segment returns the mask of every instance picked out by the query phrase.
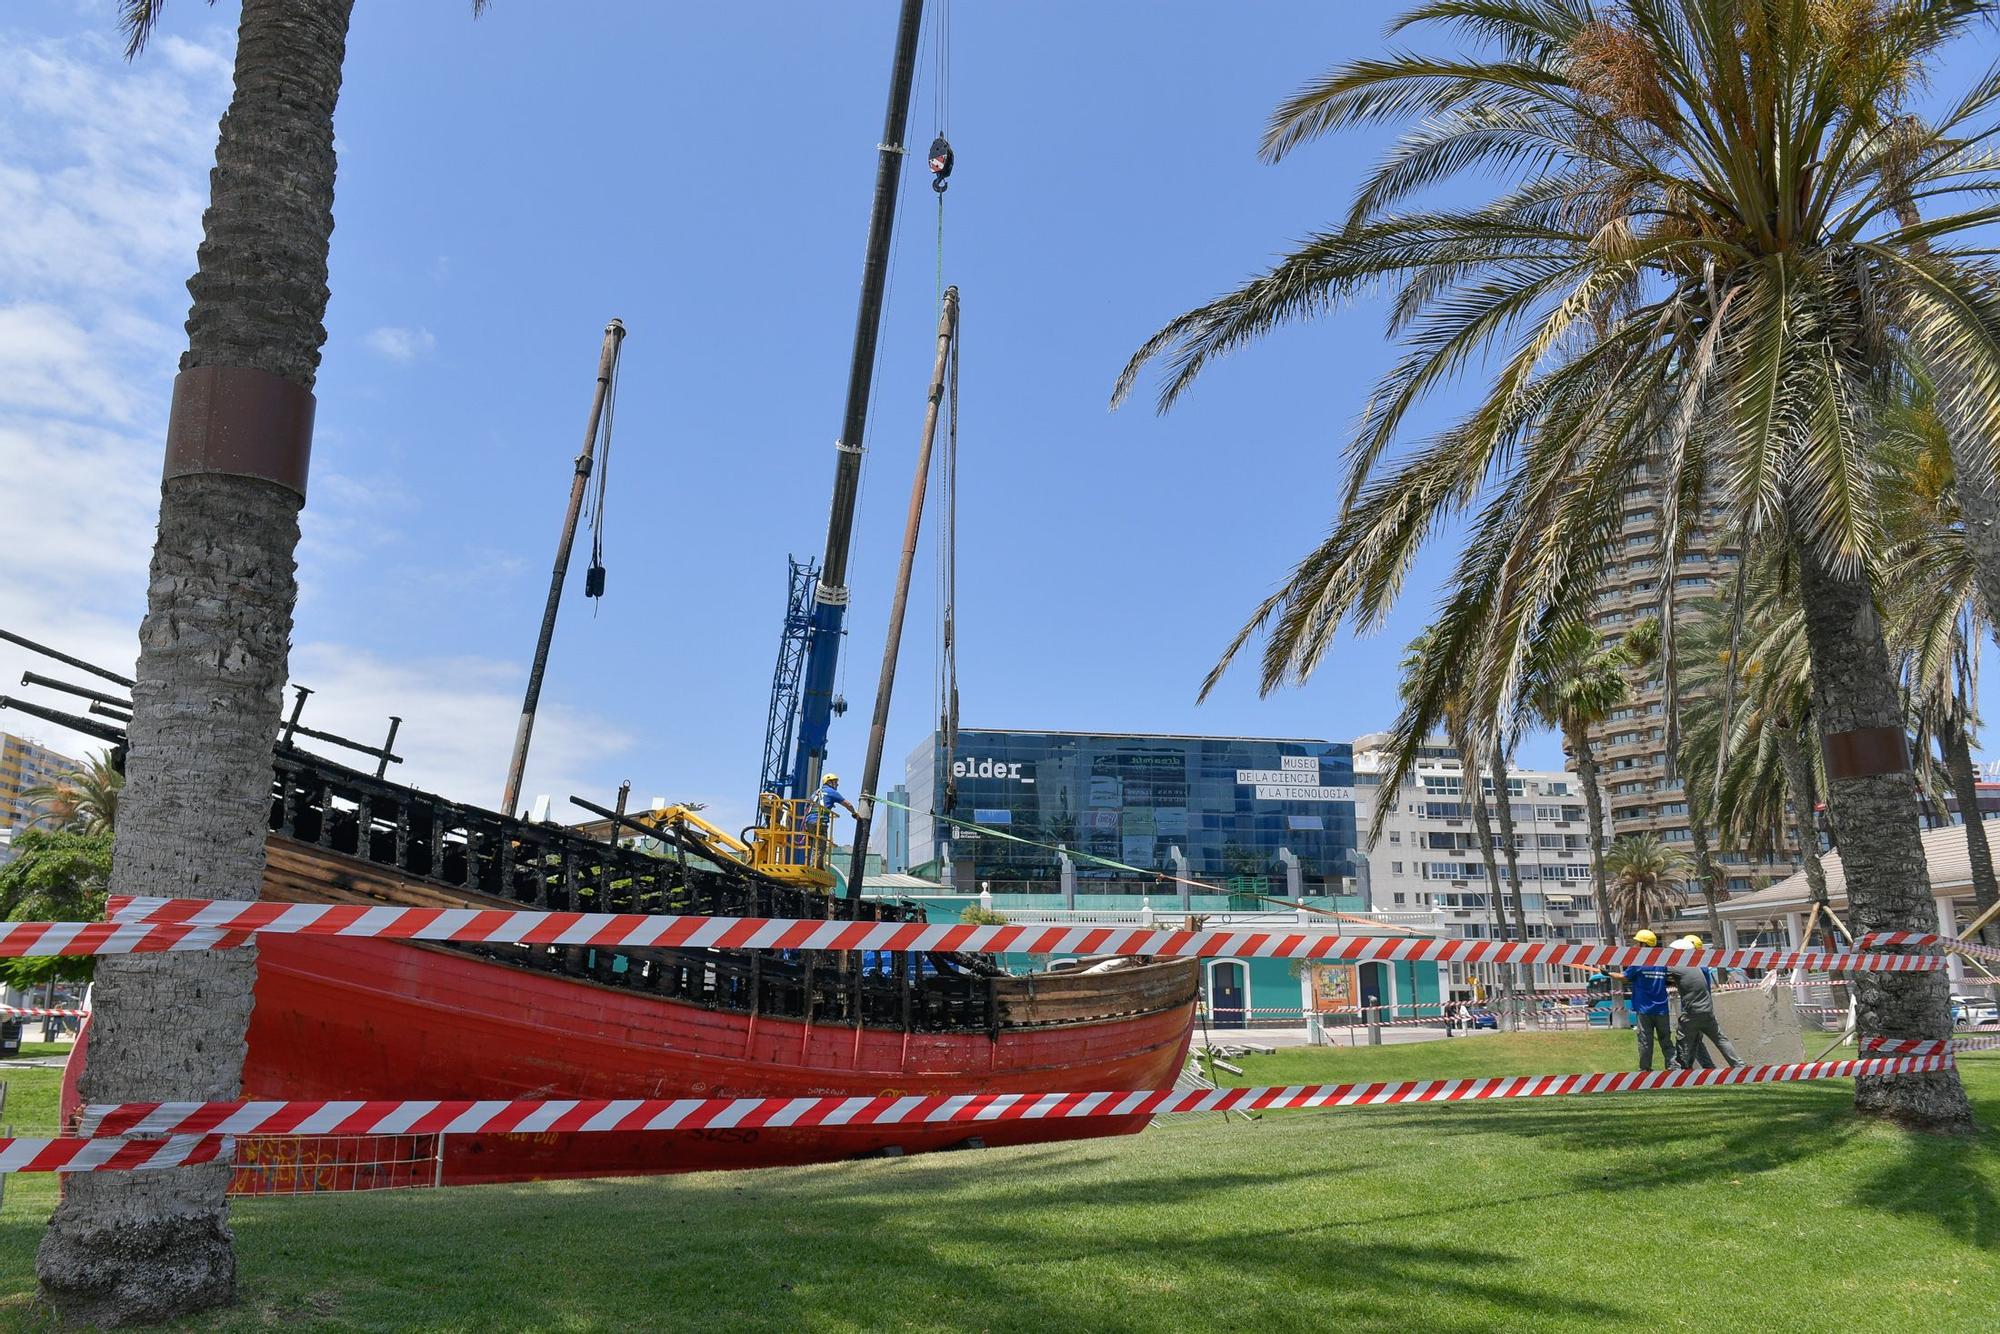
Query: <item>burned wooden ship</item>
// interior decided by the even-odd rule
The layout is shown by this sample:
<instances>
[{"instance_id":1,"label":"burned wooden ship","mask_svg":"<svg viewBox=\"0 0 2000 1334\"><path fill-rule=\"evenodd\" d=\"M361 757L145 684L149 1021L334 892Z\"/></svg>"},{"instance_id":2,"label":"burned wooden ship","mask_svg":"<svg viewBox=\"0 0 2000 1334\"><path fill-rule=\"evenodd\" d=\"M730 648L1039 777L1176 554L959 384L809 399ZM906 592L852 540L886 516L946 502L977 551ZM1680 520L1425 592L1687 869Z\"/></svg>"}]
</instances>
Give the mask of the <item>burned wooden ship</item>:
<instances>
[{"instance_id":1,"label":"burned wooden ship","mask_svg":"<svg viewBox=\"0 0 2000 1334\"><path fill-rule=\"evenodd\" d=\"M978 956L462 945L274 936L262 938L242 1092L249 1098L659 1098L1149 1089L1170 1086L1186 1057L1196 991L1196 961L1124 961L1099 972L1076 966L1012 977ZM612 842L458 803L310 753L290 733L276 748L264 898L284 901L823 919L852 912L867 920L922 920L913 903L834 899L787 885L676 842L673 830L627 823L649 846ZM451 1184L749 1167L1128 1133L1145 1119L1109 1117L964 1125L447 1136L407 1170ZM92 700L111 723L0 697L4 706L123 745L113 697ZM302 1140L258 1144L261 1160L288 1153L322 1173L368 1145ZM88 1058L87 1025L67 1085ZM245 1185L286 1179L267 1171L243 1176Z\"/></svg>"}]
</instances>

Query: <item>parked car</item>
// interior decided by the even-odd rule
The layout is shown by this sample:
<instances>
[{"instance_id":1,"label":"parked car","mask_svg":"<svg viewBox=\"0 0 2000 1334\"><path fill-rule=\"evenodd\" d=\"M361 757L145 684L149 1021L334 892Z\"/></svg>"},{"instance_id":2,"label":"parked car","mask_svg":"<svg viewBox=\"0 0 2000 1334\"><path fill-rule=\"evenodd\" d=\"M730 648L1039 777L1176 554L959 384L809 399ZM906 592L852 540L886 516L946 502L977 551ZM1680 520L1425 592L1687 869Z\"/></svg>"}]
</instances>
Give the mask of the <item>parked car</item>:
<instances>
[{"instance_id":1,"label":"parked car","mask_svg":"<svg viewBox=\"0 0 2000 1334\"><path fill-rule=\"evenodd\" d=\"M2000 1024L2000 1005L1990 996L1959 995L1952 997L1953 1024L1960 1027L1979 1027Z\"/></svg>"},{"instance_id":2,"label":"parked car","mask_svg":"<svg viewBox=\"0 0 2000 1334\"><path fill-rule=\"evenodd\" d=\"M1489 1009L1482 1006L1473 1010L1470 1016L1470 1026L1475 1029L1498 1030L1497 1016Z\"/></svg>"}]
</instances>

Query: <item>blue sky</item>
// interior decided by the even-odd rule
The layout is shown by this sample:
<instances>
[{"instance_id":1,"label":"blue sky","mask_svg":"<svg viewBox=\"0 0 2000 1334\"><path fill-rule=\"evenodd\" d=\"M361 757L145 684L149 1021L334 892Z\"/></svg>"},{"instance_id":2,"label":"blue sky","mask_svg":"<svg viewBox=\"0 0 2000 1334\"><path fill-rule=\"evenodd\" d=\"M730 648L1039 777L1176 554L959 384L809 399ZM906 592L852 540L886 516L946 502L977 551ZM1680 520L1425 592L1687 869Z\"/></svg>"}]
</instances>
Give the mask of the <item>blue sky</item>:
<instances>
[{"instance_id":1,"label":"blue sky","mask_svg":"<svg viewBox=\"0 0 2000 1334\"><path fill-rule=\"evenodd\" d=\"M611 594L598 609L582 599L580 554L556 642L527 790L604 798L626 777L639 795L704 801L739 822L753 795L788 554L821 550L894 19L891 2L714 4L499 2L476 24L460 2L360 0L337 123L341 176L293 675L319 691L308 718L371 736L402 713L410 779L480 803L495 802L604 321L628 324L605 541ZM1013 3L953 6L949 125L960 163L946 204L944 277L963 291L960 549L961 692L967 725L1349 738L1390 720L1399 647L1422 627L1444 557L1429 556L1387 633L1339 651L1310 685L1261 700L1244 672L1197 708L1198 682L1247 611L1326 530L1335 501L1340 443L1389 353L1372 309L1286 331L1217 367L1173 415L1106 407L1114 376L1143 337L1334 215L1381 140L1351 134L1265 167L1254 146L1272 105L1330 63L1378 48L1390 4ZM0 516L12 550L0 622L127 663L143 595L161 439L217 118L227 100L235 6L168 5L155 46L131 66L118 59L110 0L26 0L0 16ZM936 325L936 207L919 160L907 172L851 581L855 591L832 765L857 779ZM925 543L890 734L890 775L931 724L934 621ZM910 127L916 157L937 127L928 55ZM1535 738L1526 758L1550 763L1557 748Z\"/></svg>"}]
</instances>

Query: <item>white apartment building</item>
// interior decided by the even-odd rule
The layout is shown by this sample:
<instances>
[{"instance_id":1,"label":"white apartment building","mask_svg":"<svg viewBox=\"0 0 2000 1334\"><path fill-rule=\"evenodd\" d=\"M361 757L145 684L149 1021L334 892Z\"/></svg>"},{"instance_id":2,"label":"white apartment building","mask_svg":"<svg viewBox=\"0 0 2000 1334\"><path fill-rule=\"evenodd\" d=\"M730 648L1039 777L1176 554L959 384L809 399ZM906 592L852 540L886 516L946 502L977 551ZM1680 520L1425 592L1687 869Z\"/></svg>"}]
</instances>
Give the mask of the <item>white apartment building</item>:
<instances>
[{"instance_id":1,"label":"white apartment building","mask_svg":"<svg viewBox=\"0 0 2000 1334\"><path fill-rule=\"evenodd\" d=\"M1500 913L1511 905L1492 903L1458 750L1443 739L1432 739L1393 800L1380 839L1372 839L1379 789L1387 762L1388 735L1375 732L1352 742L1356 788L1357 861L1364 863L1370 907L1379 911L1431 911L1446 935L1471 940L1505 938ZM1529 940L1599 941L1587 807L1580 781L1570 772L1519 770L1508 773L1507 783ZM1440 964L1440 988L1467 997L1475 974L1491 985L1492 967ZM1483 788L1504 894L1509 887L1491 775L1484 775ZM1583 973L1536 967L1536 987L1583 989Z\"/></svg>"}]
</instances>

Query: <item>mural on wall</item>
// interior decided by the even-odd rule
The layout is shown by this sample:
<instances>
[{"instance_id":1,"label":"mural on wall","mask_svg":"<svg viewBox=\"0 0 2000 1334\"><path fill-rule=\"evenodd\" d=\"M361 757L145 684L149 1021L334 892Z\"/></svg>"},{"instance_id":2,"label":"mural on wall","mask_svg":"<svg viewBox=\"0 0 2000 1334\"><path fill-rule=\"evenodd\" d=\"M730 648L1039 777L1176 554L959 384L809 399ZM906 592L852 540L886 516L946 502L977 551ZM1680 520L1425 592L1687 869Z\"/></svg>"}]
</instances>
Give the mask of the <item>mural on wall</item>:
<instances>
[{"instance_id":1,"label":"mural on wall","mask_svg":"<svg viewBox=\"0 0 2000 1334\"><path fill-rule=\"evenodd\" d=\"M1322 1012L1354 1009L1358 1004L1358 969L1352 965L1315 963L1309 965L1315 1009Z\"/></svg>"}]
</instances>

